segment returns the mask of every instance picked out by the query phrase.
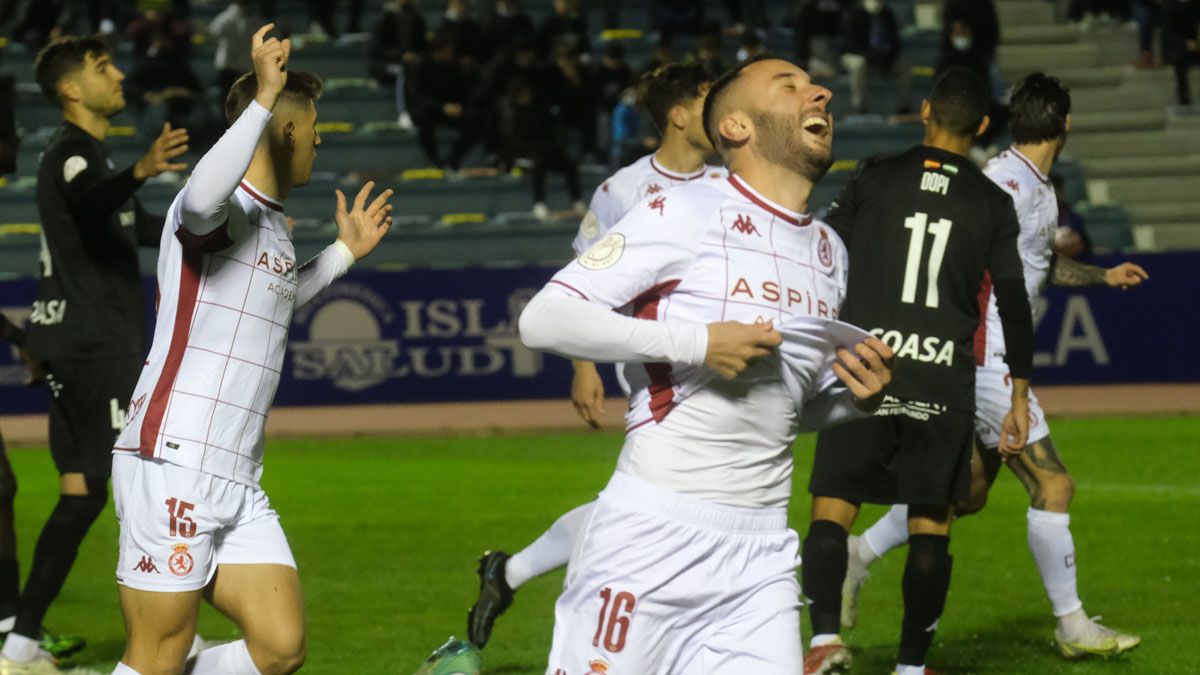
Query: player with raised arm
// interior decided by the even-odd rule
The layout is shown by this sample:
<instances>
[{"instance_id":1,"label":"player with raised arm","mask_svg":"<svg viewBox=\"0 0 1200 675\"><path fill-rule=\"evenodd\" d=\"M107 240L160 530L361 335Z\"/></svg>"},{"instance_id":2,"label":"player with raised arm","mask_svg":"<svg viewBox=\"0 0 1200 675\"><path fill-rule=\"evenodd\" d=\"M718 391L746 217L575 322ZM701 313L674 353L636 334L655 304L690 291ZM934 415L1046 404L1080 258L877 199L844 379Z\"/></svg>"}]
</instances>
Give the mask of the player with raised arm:
<instances>
[{"instance_id":1,"label":"player with raised arm","mask_svg":"<svg viewBox=\"0 0 1200 675\"><path fill-rule=\"evenodd\" d=\"M800 427L799 403L810 394L838 390L828 418L868 415L890 378L890 349L874 338L837 352L843 366L835 379L810 379L799 397L789 393L775 348L782 342L774 324L836 318L844 293L846 262L841 240L827 226L804 213L813 185L831 164L832 122L827 111L831 93L787 60L767 58L748 61L718 79L707 94L703 115L706 132L730 169L728 180L691 182L642 200L598 243L559 272L529 303L519 321L524 344L572 358L642 365L627 369L632 390L625 440L614 475L596 501L572 552L565 588L556 605L554 635L547 673L794 673L801 661L797 537L786 525L791 490L792 443Z\"/></svg>"},{"instance_id":2,"label":"player with raised arm","mask_svg":"<svg viewBox=\"0 0 1200 675\"><path fill-rule=\"evenodd\" d=\"M321 82L313 73L286 71L291 43L266 36L273 23L255 33L252 44L253 72L240 77L229 92L224 109L231 126L199 163L168 212L157 268L161 298L153 345L130 403L128 422L113 450L113 483L120 533L117 577L129 641L115 673L153 675L182 672L195 631L200 602L205 599L239 626L245 639L201 651L188 665L191 675L281 674L297 671L306 657L305 613L294 559L276 514L260 486L266 415L277 388L292 314L376 246L390 225L389 189L371 201L372 182L363 187L348 210L344 194L337 190L337 240L305 265L297 266L283 203L292 189L308 183L319 139L316 123Z\"/></svg>"},{"instance_id":3,"label":"player with raised arm","mask_svg":"<svg viewBox=\"0 0 1200 675\"><path fill-rule=\"evenodd\" d=\"M1084 610L1077 591L1076 558L1068 511L1075 485L1050 436L1049 426L1035 396L1030 395L1030 434L1025 448L1002 455L997 450L1012 377L1004 359L1006 348L994 292L986 287L980 296L980 310L986 312L976 334L975 424L977 441L971 499L955 508L958 517L982 510L1001 463L1007 464L1031 496L1027 517L1028 542L1057 620L1055 639L1061 654L1069 659L1090 654L1112 656L1136 647L1140 637L1114 631L1093 621ZM1045 306L1039 299L1047 283L1071 287L1102 285L1123 289L1137 286L1148 277L1143 269L1129 262L1106 270L1054 255L1051 247L1058 223L1058 202L1048 174L1070 131L1070 91L1055 78L1033 72L1016 85L1011 97L1010 110L1014 145L989 162L983 173L1012 197L1020 227L1019 248L1024 267L1025 287L1035 314ZM842 624L850 628L855 623L858 593L870 564L888 551L907 542L906 507L898 504L862 535L849 538L848 570L843 589Z\"/></svg>"},{"instance_id":4,"label":"player with raised arm","mask_svg":"<svg viewBox=\"0 0 1200 675\"><path fill-rule=\"evenodd\" d=\"M606 234L635 205L674 186L696 180L724 180L728 174L723 167L706 166L704 159L714 151L702 125L704 97L715 76L700 64L668 64L642 76L638 86L640 103L648 110L663 136L659 150L621 169L597 188L572 246L576 257L583 254ZM591 502L565 513L528 547L511 556L501 550L487 552L479 562L480 595L468 614L468 634L471 642L481 648L488 642L495 620L511 605L514 592L527 581L566 565L577 533L590 512ZM575 360L571 395L576 411L592 428L599 428L604 411L604 385L593 362ZM618 365L618 378L625 384Z\"/></svg>"},{"instance_id":5,"label":"player with raised arm","mask_svg":"<svg viewBox=\"0 0 1200 675\"><path fill-rule=\"evenodd\" d=\"M898 675L926 675L925 659L945 603L951 572L949 540L953 504L968 496L973 431L975 378L973 338L980 319L980 289L987 278L994 289L1012 377L1009 411L996 435L1002 450L1023 447L1028 429L1028 381L1032 367L1032 321L1016 242L1019 230L1010 198L966 159L973 138L986 129L989 94L983 81L969 70L949 69L935 81L921 112L926 131L923 144L898 154L872 157L862 162L830 211L827 219L849 245L850 273L843 319L866 328L894 349L899 360L892 391L874 417L820 432L810 485L813 496L812 521L803 548L802 580L813 624L812 646L804 665L805 674L839 672L848 666L851 654L839 637L840 595L847 564L847 536L862 503L908 504L909 553L903 580L904 615L897 664Z\"/></svg>"},{"instance_id":6,"label":"player with raised arm","mask_svg":"<svg viewBox=\"0 0 1200 675\"><path fill-rule=\"evenodd\" d=\"M63 122L46 145L39 163L36 193L41 229L41 273L28 327L27 349L43 370L51 395L49 415L50 450L59 474L60 497L39 534L31 567L15 615L0 616L10 630L0 656L0 674L39 672L52 668L51 656L63 656L83 647L83 640L50 635L41 628L44 617L66 581L85 536L106 505L111 463L111 447L123 423L123 408L132 392L144 355L144 305L138 259L138 246L157 246L164 218L145 212L135 195L148 178L187 167L173 160L187 151L188 131L166 126L144 157L122 171L115 168L104 145L113 117L125 107L121 72L113 63L110 46L101 36L63 36L40 50L35 65L36 80L45 97L62 111Z\"/></svg>"}]
</instances>

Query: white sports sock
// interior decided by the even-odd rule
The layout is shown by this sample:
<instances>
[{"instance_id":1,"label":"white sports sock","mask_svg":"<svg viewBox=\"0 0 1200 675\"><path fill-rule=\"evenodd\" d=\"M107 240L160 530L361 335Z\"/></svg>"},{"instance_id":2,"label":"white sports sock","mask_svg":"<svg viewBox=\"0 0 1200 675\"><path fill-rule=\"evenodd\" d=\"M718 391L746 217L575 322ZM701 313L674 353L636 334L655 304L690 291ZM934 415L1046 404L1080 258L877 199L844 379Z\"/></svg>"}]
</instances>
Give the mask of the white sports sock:
<instances>
[{"instance_id":1,"label":"white sports sock","mask_svg":"<svg viewBox=\"0 0 1200 675\"><path fill-rule=\"evenodd\" d=\"M203 650L194 659L189 662L190 666L189 675L261 675L251 658L244 639Z\"/></svg>"},{"instance_id":2,"label":"white sports sock","mask_svg":"<svg viewBox=\"0 0 1200 675\"><path fill-rule=\"evenodd\" d=\"M1028 542L1056 617L1062 617L1082 609L1082 603L1077 592L1075 553L1072 535L1069 528L1070 514L1050 512L1029 507L1027 514Z\"/></svg>"},{"instance_id":3,"label":"white sports sock","mask_svg":"<svg viewBox=\"0 0 1200 675\"><path fill-rule=\"evenodd\" d=\"M916 666L912 665L897 664L895 672L895 675L925 675L925 666L923 665Z\"/></svg>"},{"instance_id":4,"label":"white sports sock","mask_svg":"<svg viewBox=\"0 0 1200 675\"><path fill-rule=\"evenodd\" d=\"M891 507L888 512L863 533L862 539L866 545L867 552L860 547L860 553L865 554L870 553L876 557L869 560L863 555L863 563L870 564L876 558L881 557L889 551L905 544L909 536L907 519L908 513L907 505L897 504Z\"/></svg>"},{"instance_id":5,"label":"white sports sock","mask_svg":"<svg viewBox=\"0 0 1200 675\"><path fill-rule=\"evenodd\" d=\"M37 640L15 633L10 633L4 643L3 649L0 653L3 657L11 661L22 663L33 661L38 656L39 644Z\"/></svg>"},{"instance_id":6,"label":"white sports sock","mask_svg":"<svg viewBox=\"0 0 1200 675\"><path fill-rule=\"evenodd\" d=\"M511 557L506 563L505 577L509 587L515 590L531 579L568 564L578 534L591 513L594 503L588 503L571 510L559 518L551 527L528 546Z\"/></svg>"},{"instance_id":7,"label":"white sports sock","mask_svg":"<svg viewBox=\"0 0 1200 675\"><path fill-rule=\"evenodd\" d=\"M833 634L819 634L812 637L810 641L810 649L814 649L823 646L839 641L840 635L835 633Z\"/></svg>"},{"instance_id":8,"label":"white sports sock","mask_svg":"<svg viewBox=\"0 0 1200 675\"><path fill-rule=\"evenodd\" d=\"M112 675L140 675L137 671L122 662L119 662L112 673Z\"/></svg>"}]
</instances>

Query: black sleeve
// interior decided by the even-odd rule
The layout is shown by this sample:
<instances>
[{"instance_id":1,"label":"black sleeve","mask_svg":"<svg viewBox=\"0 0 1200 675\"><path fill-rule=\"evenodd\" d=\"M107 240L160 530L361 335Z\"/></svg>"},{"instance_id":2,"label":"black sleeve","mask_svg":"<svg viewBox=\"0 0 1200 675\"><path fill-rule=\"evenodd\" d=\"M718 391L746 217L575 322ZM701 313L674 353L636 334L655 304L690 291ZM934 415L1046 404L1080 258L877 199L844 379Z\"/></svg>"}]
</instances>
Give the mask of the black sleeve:
<instances>
[{"instance_id":1,"label":"black sleeve","mask_svg":"<svg viewBox=\"0 0 1200 675\"><path fill-rule=\"evenodd\" d=\"M1011 198L1005 195L1006 208L999 209L999 227L989 256L988 271L991 277L1006 347L1005 359L1013 378L1030 379L1033 368L1033 333L1032 312L1024 283L1023 268L1017 245L1019 226L1015 210L1011 204Z\"/></svg>"},{"instance_id":2,"label":"black sleeve","mask_svg":"<svg viewBox=\"0 0 1200 675\"><path fill-rule=\"evenodd\" d=\"M25 341L25 332L10 321L6 316L0 313L0 337L14 345L22 347Z\"/></svg>"},{"instance_id":3,"label":"black sleeve","mask_svg":"<svg viewBox=\"0 0 1200 675\"><path fill-rule=\"evenodd\" d=\"M159 248L162 231L165 224L165 216L148 212L139 201L135 199L136 220L135 225L139 246Z\"/></svg>"},{"instance_id":4,"label":"black sleeve","mask_svg":"<svg viewBox=\"0 0 1200 675\"><path fill-rule=\"evenodd\" d=\"M62 144L55 155L61 166L58 176L68 203L74 212L88 214L90 222L101 222L132 198L143 182L134 178L132 166L112 176L104 177L102 172L108 161L91 143L79 142L70 142Z\"/></svg>"}]
</instances>

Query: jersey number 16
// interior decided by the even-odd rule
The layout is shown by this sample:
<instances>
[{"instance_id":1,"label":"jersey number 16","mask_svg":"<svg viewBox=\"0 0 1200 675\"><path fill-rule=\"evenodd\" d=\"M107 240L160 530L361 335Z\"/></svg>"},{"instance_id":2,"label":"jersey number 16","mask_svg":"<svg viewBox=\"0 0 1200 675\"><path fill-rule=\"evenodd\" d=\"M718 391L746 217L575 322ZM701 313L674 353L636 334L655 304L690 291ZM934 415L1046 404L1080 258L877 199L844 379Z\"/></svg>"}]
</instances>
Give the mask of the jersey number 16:
<instances>
[{"instance_id":1,"label":"jersey number 16","mask_svg":"<svg viewBox=\"0 0 1200 675\"><path fill-rule=\"evenodd\" d=\"M937 308L939 304L938 279L952 225L951 221L943 218L931 223L925 213L918 212L905 219L905 228L911 230L901 301L910 304L916 303L916 294L923 250L927 233L934 236L929 255L927 269L927 285L924 305L930 308Z\"/></svg>"}]
</instances>

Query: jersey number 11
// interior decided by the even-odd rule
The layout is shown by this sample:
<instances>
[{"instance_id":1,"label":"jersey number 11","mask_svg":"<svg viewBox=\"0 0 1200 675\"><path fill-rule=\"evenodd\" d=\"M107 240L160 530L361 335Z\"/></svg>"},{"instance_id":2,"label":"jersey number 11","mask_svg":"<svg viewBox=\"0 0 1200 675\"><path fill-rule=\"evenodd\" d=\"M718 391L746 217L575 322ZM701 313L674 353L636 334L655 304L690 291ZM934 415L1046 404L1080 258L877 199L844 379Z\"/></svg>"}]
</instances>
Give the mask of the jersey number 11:
<instances>
[{"instance_id":1,"label":"jersey number 11","mask_svg":"<svg viewBox=\"0 0 1200 675\"><path fill-rule=\"evenodd\" d=\"M927 214L919 212L905 219L905 228L911 230L902 294L902 302L912 304L916 302L917 282L927 233L933 235L934 239L930 250L927 268L928 279L924 305L930 308L937 308L939 304L938 279L952 225L951 221L944 218L930 223Z\"/></svg>"}]
</instances>

